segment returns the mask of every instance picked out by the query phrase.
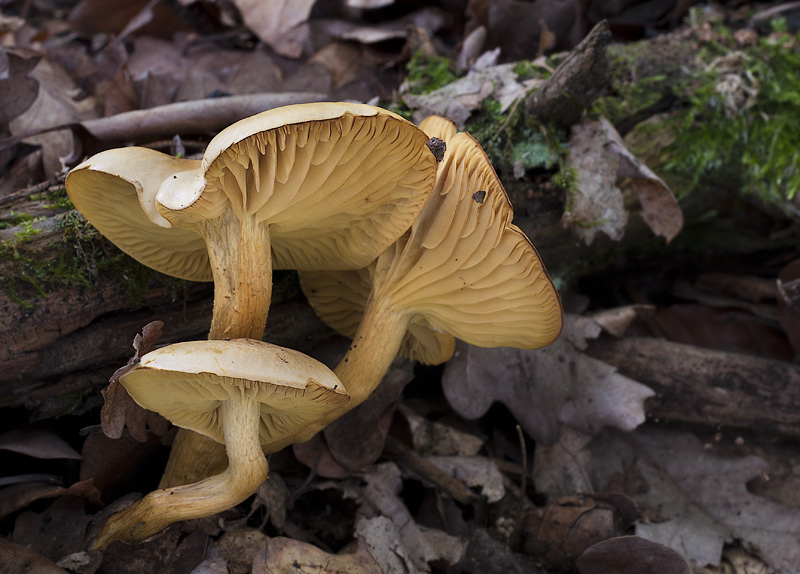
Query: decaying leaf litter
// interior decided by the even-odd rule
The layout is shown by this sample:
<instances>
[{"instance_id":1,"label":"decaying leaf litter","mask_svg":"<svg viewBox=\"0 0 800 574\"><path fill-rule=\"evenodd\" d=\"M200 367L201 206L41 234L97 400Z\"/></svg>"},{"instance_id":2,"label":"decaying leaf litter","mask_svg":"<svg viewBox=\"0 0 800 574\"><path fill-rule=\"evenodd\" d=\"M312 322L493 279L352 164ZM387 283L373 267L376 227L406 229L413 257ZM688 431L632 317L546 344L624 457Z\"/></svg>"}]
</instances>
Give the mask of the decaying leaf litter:
<instances>
[{"instance_id":1,"label":"decaying leaf litter","mask_svg":"<svg viewBox=\"0 0 800 574\"><path fill-rule=\"evenodd\" d=\"M352 2L129 2L125 10L87 1L58 5L8 2L3 7L3 178L0 186L4 287L2 404L7 417L2 438L3 567L15 572L24 561L37 571L70 572L326 572L610 572L632 564L671 571L791 572L800 561L797 462L800 406L795 365L797 328L795 172L781 138L795 128L780 121L795 106L797 40L792 3L652 6L592 2L579 13L560 2L448 2L422 8L406 2ZM200 284L175 284L141 270L77 219L62 195L64 170L101 150L133 142L190 158L231 121L269 107L331 99L381 104L418 122L431 113L445 115L480 140L513 201L516 222L530 236L559 287L568 325L557 343L535 352L460 346L445 367L426 368L398 358L371 399L313 439L270 456L271 476L250 500L217 516L178 524L143 544L114 543L101 553L86 548L108 518L156 486L174 430L164 434L163 422L129 404L116 412L114 441L100 433L100 390L132 353L132 338L154 319L164 321L164 343L205 338L210 318L210 292ZM311 313L292 274L277 275L266 338L335 363L345 347ZM713 139L718 114L746 133ZM775 134L766 149L734 147L738 139L762 143L761 132ZM601 82L587 80L586 61L609 75ZM703 149L700 154L681 137L689 132ZM585 38L604 17L611 26ZM647 29L660 34L635 44Z\"/></svg>"}]
</instances>

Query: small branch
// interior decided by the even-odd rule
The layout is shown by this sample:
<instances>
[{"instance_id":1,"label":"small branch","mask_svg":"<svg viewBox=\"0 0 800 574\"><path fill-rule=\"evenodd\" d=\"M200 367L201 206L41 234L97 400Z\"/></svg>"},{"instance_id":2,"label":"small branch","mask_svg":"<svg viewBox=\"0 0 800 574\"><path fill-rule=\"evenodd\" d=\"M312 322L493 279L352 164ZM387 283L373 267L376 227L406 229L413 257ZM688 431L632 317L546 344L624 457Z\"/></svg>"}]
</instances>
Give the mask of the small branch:
<instances>
[{"instance_id":1,"label":"small branch","mask_svg":"<svg viewBox=\"0 0 800 574\"><path fill-rule=\"evenodd\" d=\"M603 337L589 344L587 354L617 367L620 373L652 388L658 394L646 404L648 415L659 420L746 429L756 432L769 432L800 438L800 365L743 354L707 349L653 338L635 337L616 339Z\"/></svg>"},{"instance_id":2,"label":"small branch","mask_svg":"<svg viewBox=\"0 0 800 574\"><path fill-rule=\"evenodd\" d=\"M611 78L611 68L607 52L607 48L612 38L607 22L603 21L596 25L586 38L568 54L566 58L547 81L526 100L526 112L538 118L543 122L568 127L578 122L584 110L604 93Z\"/></svg>"},{"instance_id":3,"label":"small branch","mask_svg":"<svg viewBox=\"0 0 800 574\"><path fill-rule=\"evenodd\" d=\"M419 476L440 488L461 504L469 504L477 501L477 495L470 490L461 482L444 472L432 463L390 435L386 437L385 450L393 459Z\"/></svg>"}]
</instances>

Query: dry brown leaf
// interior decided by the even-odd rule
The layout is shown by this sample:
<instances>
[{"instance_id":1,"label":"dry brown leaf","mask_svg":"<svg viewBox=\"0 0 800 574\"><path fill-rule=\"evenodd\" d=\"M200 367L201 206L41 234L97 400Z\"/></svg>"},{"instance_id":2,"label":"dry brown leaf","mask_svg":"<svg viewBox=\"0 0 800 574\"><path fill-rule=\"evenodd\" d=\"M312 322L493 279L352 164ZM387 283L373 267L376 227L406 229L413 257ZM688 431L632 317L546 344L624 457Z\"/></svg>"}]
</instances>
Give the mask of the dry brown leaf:
<instances>
[{"instance_id":1,"label":"dry brown leaf","mask_svg":"<svg viewBox=\"0 0 800 574\"><path fill-rule=\"evenodd\" d=\"M406 385L414 379L413 362L398 357L392 364L378 387L366 401L339 419L330 424L323 432L327 446L333 458L344 467L352 471L358 470L376 461L383 451L384 441L389 429L394 408Z\"/></svg>"},{"instance_id":2,"label":"dry brown leaf","mask_svg":"<svg viewBox=\"0 0 800 574\"><path fill-rule=\"evenodd\" d=\"M636 525L636 534L678 550L697 567L719 564L724 544L736 541L780 572L791 572L800 562L800 512L797 507L781 504L751 493L747 486L748 481L760 479L768 470L766 462L757 456L725 457L708 452L701 441L693 434L665 429L643 427L632 433L606 432L592 440L591 449L593 461L589 470L595 487L601 491L608 491L623 484L636 485L627 492L639 505L650 520Z\"/></svg>"},{"instance_id":3,"label":"dry brown leaf","mask_svg":"<svg viewBox=\"0 0 800 574\"><path fill-rule=\"evenodd\" d=\"M692 574L692 570L684 557L674 550L664 545L636 536L623 536L602 541L590 547L577 559L577 567L581 574L637 574L644 572L651 574Z\"/></svg>"},{"instance_id":4,"label":"dry brown leaf","mask_svg":"<svg viewBox=\"0 0 800 574\"><path fill-rule=\"evenodd\" d=\"M570 569L576 560L586 549L595 544L618 534L615 519L614 510L610 505L598 502L588 497L575 496L559 499L542 508L537 508L528 514L524 523L523 553L541 557L549 567L561 571Z\"/></svg>"},{"instance_id":5,"label":"dry brown leaf","mask_svg":"<svg viewBox=\"0 0 800 574\"><path fill-rule=\"evenodd\" d=\"M79 102L72 98L77 92L72 80L60 66L50 60L40 60L29 76L38 80L39 86L38 95L28 109L10 122L9 127L12 134L20 134L43 128L76 122L96 116L95 104L91 96ZM68 131L44 134L27 138L26 142L42 146L45 175L50 176L61 171L62 167L61 158L69 156L72 151L72 138Z\"/></svg>"},{"instance_id":6,"label":"dry brown leaf","mask_svg":"<svg viewBox=\"0 0 800 574\"><path fill-rule=\"evenodd\" d=\"M232 574L241 573L245 574L249 573L257 556L267 548L269 539L262 531L253 529L226 531L214 544L214 547L219 556L226 562L228 568Z\"/></svg>"},{"instance_id":7,"label":"dry brown leaf","mask_svg":"<svg viewBox=\"0 0 800 574\"><path fill-rule=\"evenodd\" d=\"M78 496L86 499L96 505L101 506L100 492L93 484L92 478L77 482L67 488L43 482L30 482L13 485L0 490L0 519L27 506L37 500L62 496Z\"/></svg>"},{"instance_id":8,"label":"dry brown leaf","mask_svg":"<svg viewBox=\"0 0 800 574\"><path fill-rule=\"evenodd\" d=\"M141 356L154 349L157 342L162 336L163 322L155 321L145 325L142 331L142 335L136 334L133 343L135 353L126 366L120 368L112 376L108 388L100 392L105 400L100 414L102 431L109 438L118 439L122 436L123 430L126 426L133 438L142 443L148 440L147 431L148 426L155 434L164 435L169 427L169 423L163 417L136 404L119 381L120 377L138 363Z\"/></svg>"},{"instance_id":9,"label":"dry brown leaf","mask_svg":"<svg viewBox=\"0 0 800 574\"><path fill-rule=\"evenodd\" d=\"M27 574L66 574L66 571L61 568L51 561L31 549L21 545L10 542L0 538L0 572Z\"/></svg>"},{"instance_id":10,"label":"dry brown leaf","mask_svg":"<svg viewBox=\"0 0 800 574\"><path fill-rule=\"evenodd\" d=\"M26 51L12 48L0 48L0 128L6 126L8 122L28 109L36 98L39 88L39 84L37 80L29 75L39 62L40 57Z\"/></svg>"},{"instance_id":11,"label":"dry brown leaf","mask_svg":"<svg viewBox=\"0 0 800 574\"><path fill-rule=\"evenodd\" d=\"M403 94L402 97L406 104L416 109L414 117L416 123L433 114L449 118L459 126L462 126L473 112L481 107L483 100L490 96L501 102L503 111L507 109L518 99L522 98L536 85L537 81L518 82L513 64L505 64L475 70L437 90L423 95Z\"/></svg>"},{"instance_id":12,"label":"dry brown leaf","mask_svg":"<svg viewBox=\"0 0 800 574\"><path fill-rule=\"evenodd\" d=\"M586 345L586 339L597 337L601 327L589 319L566 314L563 334L555 343L542 349L524 350L503 348L484 349L459 343L455 355L446 366L442 382L445 395L453 408L466 419L476 419L483 415L495 400L506 405L525 431L541 444L552 444L558 439L560 424L566 424L587 434L594 434L606 425L630 431L645 420L644 401L654 394L649 388L620 374L612 367L581 352Z\"/></svg>"},{"instance_id":13,"label":"dry brown leaf","mask_svg":"<svg viewBox=\"0 0 800 574\"><path fill-rule=\"evenodd\" d=\"M472 456L477 454L485 441L474 435L462 432L442 423L431 421L414 413L411 409L401 404L399 410L408 422L412 437L413 446L415 450L426 455L449 456Z\"/></svg>"},{"instance_id":14,"label":"dry brown leaf","mask_svg":"<svg viewBox=\"0 0 800 574\"><path fill-rule=\"evenodd\" d=\"M563 427L558 441L551 445L536 445L534 452L534 462L533 475L536 486L538 492L552 499L575 495L590 494L594 492L591 482L586 470L591 461L591 455L587 447L591 437L568 427Z\"/></svg>"},{"instance_id":15,"label":"dry brown leaf","mask_svg":"<svg viewBox=\"0 0 800 574\"><path fill-rule=\"evenodd\" d=\"M462 548L458 539L434 529L428 529L416 524L411 514L399 496L402 486L400 469L393 463L381 463L362 476L367 485L363 491L356 530L359 539L363 540L370 551L385 572L428 572L428 562L444 560L453 565L460 559Z\"/></svg>"},{"instance_id":16,"label":"dry brown leaf","mask_svg":"<svg viewBox=\"0 0 800 574\"><path fill-rule=\"evenodd\" d=\"M232 0L239 10L246 25L265 43L282 55L293 58L299 58L302 53L302 44L294 37L297 33L297 28L308 20L315 0L274 0L266 3L260 0Z\"/></svg>"},{"instance_id":17,"label":"dry brown leaf","mask_svg":"<svg viewBox=\"0 0 800 574\"><path fill-rule=\"evenodd\" d=\"M68 443L53 432L41 427L26 427L18 429L13 429L0 435L0 450L6 450L23 454L40 459L66 459L81 460L81 455L71 447Z\"/></svg>"},{"instance_id":18,"label":"dry brown leaf","mask_svg":"<svg viewBox=\"0 0 800 574\"><path fill-rule=\"evenodd\" d=\"M669 243L683 227L683 215L676 199L667 185L628 150L613 126L607 119L601 117L600 121L586 121L573 126L566 166L578 171L577 190L573 192L563 218L564 222L572 225L573 230L587 245L591 244L598 233L603 232L616 242L622 238L628 219L628 214L624 207L622 191L615 186L618 181L625 180L637 195L642 208L642 218L655 234L664 237Z\"/></svg>"},{"instance_id":19,"label":"dry brown leaf","mask_svg":"<svg viewBox=\"0 0 800 574\"><path fill-rule=\"evenodd\" d=\"M297 573L306 572L317 574L382 574L383 572L369 552L362 544L358 545L355 553L329 554L309 544L284 537L276 537L269 539L267 548L259 552L253 560L252 573L257 574Z\"/></svg>"}]
</instances>

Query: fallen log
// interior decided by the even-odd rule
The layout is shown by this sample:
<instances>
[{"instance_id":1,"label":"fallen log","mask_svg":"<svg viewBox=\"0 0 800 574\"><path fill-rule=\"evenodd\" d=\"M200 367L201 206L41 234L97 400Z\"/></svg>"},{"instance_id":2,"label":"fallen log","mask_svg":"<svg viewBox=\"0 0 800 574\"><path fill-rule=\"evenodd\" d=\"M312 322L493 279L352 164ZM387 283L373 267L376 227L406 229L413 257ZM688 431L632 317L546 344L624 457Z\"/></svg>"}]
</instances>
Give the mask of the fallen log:
<instances>
[{"instance_id":1,"label":"fallen log","mask_svg":"<svg viewBox=\"0 0 800 574\"><path fill-rule=\"evenodd\" d=\"M792 437L800 437L800 365L743 354L702 348L654 338L636 337L613 338L603 337L589 343L587 354L616 367L620 373L652 388L657 393L646 405L649 417L662 421L747 430L759 433L772 433Z\"/></svg>"}]
</instances>

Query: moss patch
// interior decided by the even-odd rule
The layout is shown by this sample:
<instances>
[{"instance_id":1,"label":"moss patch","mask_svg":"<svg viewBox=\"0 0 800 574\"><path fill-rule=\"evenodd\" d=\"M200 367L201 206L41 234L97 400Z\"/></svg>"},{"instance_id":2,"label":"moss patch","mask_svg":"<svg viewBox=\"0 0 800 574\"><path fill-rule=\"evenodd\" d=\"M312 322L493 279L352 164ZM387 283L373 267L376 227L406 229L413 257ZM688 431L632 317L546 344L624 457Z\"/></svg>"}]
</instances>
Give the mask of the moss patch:
<instances>
[{"instance_id":1,"label":"moss patch","mask_svg":"<svg viewBox=\"0 0 800 574\"><path fill-rule=\"evenodd\" d=\"M111 276L120 281L134 302L141 303L150 280L155 277L162 283L172 287L176 301L186 282L158 273L140 264L122 252L107 240L76 211L72 210L58 215L48 220L48 230L40 235L55 235L59 237L39 245L35 241L41 230L32 226L37 222L29 220L23 224L23 229L14 234L14 238L0 241L0 258L5 285L14 300L28 309L35 306L35 301L23 300L17 295L20 282L28 283L42 297L60 287L71 287L94 288L101 275Z\"/></svg>"}]
</instances>

